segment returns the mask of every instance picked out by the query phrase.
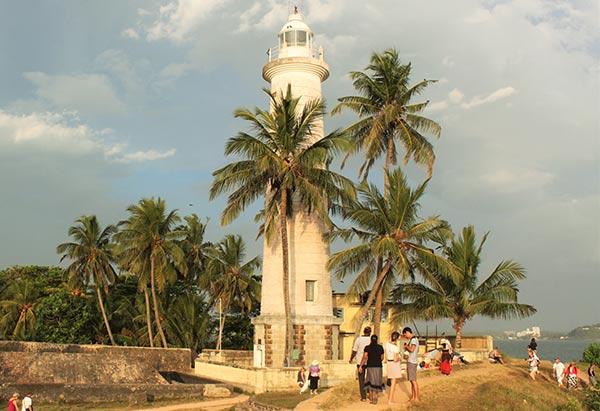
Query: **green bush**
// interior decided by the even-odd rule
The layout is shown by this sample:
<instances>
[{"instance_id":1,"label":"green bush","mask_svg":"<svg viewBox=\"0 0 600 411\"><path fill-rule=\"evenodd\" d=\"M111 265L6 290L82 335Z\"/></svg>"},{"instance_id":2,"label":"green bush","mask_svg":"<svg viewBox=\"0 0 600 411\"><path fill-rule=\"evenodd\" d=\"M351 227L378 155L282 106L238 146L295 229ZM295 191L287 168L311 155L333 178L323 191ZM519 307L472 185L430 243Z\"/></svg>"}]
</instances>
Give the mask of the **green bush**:
<instances>
[{"instance_id":1,"label":"green bush","mask_svg":"<svg viewBox=\"0 0 600 411\"><path fill-rule=\"evenodd\" d=\"M594 342L594 343L590 344L583 352L582 360L587 363L591 364L592 363L598 365L600 365L600 346L598 343Z\"/></svg>"}]
</instances>

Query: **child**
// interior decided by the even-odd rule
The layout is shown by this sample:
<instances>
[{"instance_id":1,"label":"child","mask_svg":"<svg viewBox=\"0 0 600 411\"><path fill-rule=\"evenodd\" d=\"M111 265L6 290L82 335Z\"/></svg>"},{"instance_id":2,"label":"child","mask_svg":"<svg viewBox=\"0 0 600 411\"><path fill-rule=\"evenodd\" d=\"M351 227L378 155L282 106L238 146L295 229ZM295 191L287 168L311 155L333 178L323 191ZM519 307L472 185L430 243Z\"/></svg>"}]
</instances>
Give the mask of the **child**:
<instances>
[{"instance_id":1,"label":"child","mask_svg":"<svg viewBox=\"0 0 600 411\"><path fill-rule=\"evenodd\" d=\"M306 369L303 365L297 374L297 382L298 386L300 389L300 395L308 389L308 386L305 373Z\"/></svg>"},{"instance_id":2,"label":"child","mask_svg":"<svg viewBox=\"0 0 600 411\"><path fill-rule=\"evenodd\" d=\"M317 360L313 360L310 367L309 368L309 377L311 394L317 394L318 384L318 382L320 378L320 372L319 363Z\"/></svg>"}]
</instances>

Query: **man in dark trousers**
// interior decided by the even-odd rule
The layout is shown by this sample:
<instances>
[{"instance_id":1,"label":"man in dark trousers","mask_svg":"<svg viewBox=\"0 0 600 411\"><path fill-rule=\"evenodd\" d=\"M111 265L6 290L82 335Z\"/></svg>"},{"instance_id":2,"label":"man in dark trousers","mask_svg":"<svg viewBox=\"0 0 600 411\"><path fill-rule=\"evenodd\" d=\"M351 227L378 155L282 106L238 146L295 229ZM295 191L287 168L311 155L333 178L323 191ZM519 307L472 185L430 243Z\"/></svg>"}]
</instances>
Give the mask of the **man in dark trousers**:
<instances>
[{"instance_id":1,"label":"man in dark trousers","mask_svg":"<svg viewBox=\"0 0 600 411\"><path fill-rule=\"evenodd\" d=\"M363 335L356 338L354 343L353 348L349 362L351 365L355 357L356 358L356 362L359 385L359 389L361 397L361 401L366 401L365 380L365 376L364 369L361 373L359 369L361 360L363 356L364 350L365 347L370 344L371 328L368 326L364 328Z\"/></svg>"}]
</instances>

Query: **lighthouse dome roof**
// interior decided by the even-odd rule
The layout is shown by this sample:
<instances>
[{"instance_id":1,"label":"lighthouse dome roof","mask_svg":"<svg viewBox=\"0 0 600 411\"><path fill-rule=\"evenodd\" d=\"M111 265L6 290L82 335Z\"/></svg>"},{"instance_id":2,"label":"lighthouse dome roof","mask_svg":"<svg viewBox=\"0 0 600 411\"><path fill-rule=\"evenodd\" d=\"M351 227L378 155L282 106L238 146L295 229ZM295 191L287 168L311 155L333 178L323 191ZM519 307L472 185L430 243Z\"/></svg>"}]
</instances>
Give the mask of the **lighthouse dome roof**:
<instances>
[{"instance_id":1,"label":"lighthouse dome roof","mask_svg":"<svg viewBox=\"0 0 600 411\"><path fill-rule=\"evenodd\" d=\"M293 30L300 30L305 31L310 33L312 32L310 28L304 21L300 13L294 13L289 16L287 24L286 22L280 31L281 33Z\"/></svg>"}]
</instances>

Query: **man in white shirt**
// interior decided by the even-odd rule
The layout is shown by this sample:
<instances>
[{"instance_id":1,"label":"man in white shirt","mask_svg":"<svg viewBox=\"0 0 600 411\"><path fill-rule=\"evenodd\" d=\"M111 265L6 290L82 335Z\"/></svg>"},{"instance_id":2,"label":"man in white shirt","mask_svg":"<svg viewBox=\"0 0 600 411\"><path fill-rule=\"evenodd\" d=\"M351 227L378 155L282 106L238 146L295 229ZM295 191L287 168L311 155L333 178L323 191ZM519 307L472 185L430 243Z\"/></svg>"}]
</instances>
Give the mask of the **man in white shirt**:
<instances>
[{"instance_id":1,"label":"man in white shirt","mask_svg":"<svg viewBox=\"0 0 600 411\"><path fill-rule=\"evenodd\" d=\"M402 332L403 337L409 340L409 342L404 344L404 350L408 351L407 368L407 375L411 385L411 397L409 401L419 402L418 392L417 373L418 359L419 343L417 338L409 327L405 327Z\"/></svg>"},{"instance_id":2,"label":"man in white shirt","mask_svg":"<svg viewBox=\"0 0 600 411\"><path fill-rule=\"evenodd\" d=\"M559 388L560 387L564 387L563 383L565 366L564 365L560 360L560 358L556 358L554 363L553 366L553 373L557 380Z\"/></svg>"},{"instance_id":3,"label":"man in white shirt","mask_svg":"<svg viewBox=\"0 0 600 411\"><path fill-rule=\"evenodd\" d=\"M27 394L23 399L22 404L22 411L33 411L31 394Z\"/></svg>"},{"instance_id":4,"label":"man in white shirt","mask_svg":"<svg viewBox=\"0 0 600 411\"><path fill-rule=\"evenodd\" d=\"M370 342L371 328L368 326L364 328L363 335L359 337L357 337L354 343L351 355L349 362L351 364L356 357L357 374L358 372L359 389L361 397L361 401L366 401L365 380L365 374L358 369L364 353L364 348L371 343Z\"/></svg>"}]
</instances>

